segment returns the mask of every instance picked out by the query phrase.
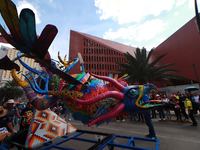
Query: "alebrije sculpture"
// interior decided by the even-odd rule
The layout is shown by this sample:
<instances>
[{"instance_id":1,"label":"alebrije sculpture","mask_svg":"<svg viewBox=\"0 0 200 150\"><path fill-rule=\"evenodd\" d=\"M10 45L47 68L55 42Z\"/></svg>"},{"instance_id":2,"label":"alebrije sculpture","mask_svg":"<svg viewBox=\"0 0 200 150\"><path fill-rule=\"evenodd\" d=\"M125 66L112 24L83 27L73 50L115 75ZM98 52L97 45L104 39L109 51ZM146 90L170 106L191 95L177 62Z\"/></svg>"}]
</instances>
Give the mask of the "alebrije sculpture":
<instances>
[{"instance_id":1,"label":"alebrije sculpture","mask_svg":"<svg viewBox=\"0 0 200 150\"><path fill-rule=\"evenodd\" d=\"M151 84L128 86L124 81L120 83L111 78L83 72L83 73L70 76L67 72L79 59L74 59L67 62L59 56L58 57L63 67L59 68L51 58L48 52L49 47L57 33L57 28L52 25L47 25L38 38L35 29L35 17L33 12L29 9L23 9L20 14L20 18L18 18L16 7L10 0L0 0L0 8L1 14L7 25L10 31L11 35L7 34L0 24L0 31L8 42L20 51L18 54L18 59L22 65L32 72L39 75L39 78L45 81L45 88L42 89L31 73L32 81L26 76L25 76L28 81L22 81L18 76L15 69L12 69L11 73L14 81L23 88L30 101L36 109L43 110L53 106L56 101L62 100L71 111L75 120L80 120L89 126L94 124L99 125L105 122L108 122L118 114L121 112L135 113L157 108L161 104L151 104L149 99L146 93L150 90L157 87ZM38 71L30 67L21 60L21 52L25 54L25 56L35 59L42 67L42 71ZM107 87L107 81L117 88L115 91L109 91ZM56 81L57 85L54 85L54 90L49 90L48 86L53 83L52 82L53 77ZM52 76L58 77L56 79ZM159 103L161 101L155 101Z\"/></svg>"}]
</instances>

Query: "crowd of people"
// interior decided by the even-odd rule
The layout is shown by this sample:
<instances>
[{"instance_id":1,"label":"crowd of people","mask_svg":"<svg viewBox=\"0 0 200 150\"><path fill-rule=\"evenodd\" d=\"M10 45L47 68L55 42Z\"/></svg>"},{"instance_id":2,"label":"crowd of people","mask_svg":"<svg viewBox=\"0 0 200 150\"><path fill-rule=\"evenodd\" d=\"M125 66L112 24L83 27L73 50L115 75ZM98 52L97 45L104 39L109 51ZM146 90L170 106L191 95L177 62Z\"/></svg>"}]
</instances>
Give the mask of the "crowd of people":
<instances>
[{"instance_id":1,"label":"crowd of people","mask_svg":"<svg viewBox=\"0 0 200 150\"><path fill-rule=\"evenodd\" d=\"M175 93L171 93L173 94L167 96L165 93L150 92L148 95L150 100L162 100L162 106L158 107L157 109L151 110L151 118L155 118L154 119L158 118L159 120L163 120L163 121L172 119L171 111L174 111L175 117L176 115L176 120L183 121L188 121L190 117L192 124L191 126L197 126L198 123L197 122L195 118L195 114L196 116L200 110L200 97L197 93L191 94L191 91L187 91L186 93L182 94L179 92ZM143 113L139 113L137 114L130 114L130 121L134 120L135 121L140 121L144 122L144 120Z\"/></svg>"}]
</instances>

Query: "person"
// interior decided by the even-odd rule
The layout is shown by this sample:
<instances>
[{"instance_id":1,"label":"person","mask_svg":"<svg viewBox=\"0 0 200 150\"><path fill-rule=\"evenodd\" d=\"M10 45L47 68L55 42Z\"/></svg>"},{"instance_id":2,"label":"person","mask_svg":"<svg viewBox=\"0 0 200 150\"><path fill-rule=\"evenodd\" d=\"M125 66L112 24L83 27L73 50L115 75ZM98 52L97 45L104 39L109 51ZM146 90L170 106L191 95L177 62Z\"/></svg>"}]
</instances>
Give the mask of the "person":
<instances>
[{"instance_id":1,"label":"person","mask_svg":"<svg viewBox=\"0 0 200 150\"><path fill-rule=\"evenodd\" d=\"M136 113L130 113L130 121L132 121L134 117L134 121L136 121L136 119L138 116L138 114Z\"/></svg>"},{"instance_id":2,"label":"person","mask_svg":"<svg viewBox=\"0 0 200 150\"><path fill-rule=\"evenodd\" d=\"M194 114L197 114L197 112L199 109L199 95L196 94L198 93L194 93L192 105L193 105L193 110Z\"/></svg>"},{"instance_id":3,"label":"person","mask_svg":"<svg viewBox=\"0 0 200 150\"><path fill-rule=\"evenodd\" d=\"M146 125L148 126L149 130L149 134L145 135L145 137L155 139L157 139L153 124L151 119L151 115L150 110L143 112L144 117ZM147 95L144 95L143 101L145 102L150 100L149 99Z\"/></svg>"},{"instance_id":4,"label":"person","mask_svg":"<svg viewBox=\"0 0 200 150\"><path fill-rule=\"evenodd\" d=\"M152 118L157 118L156 115L156 110L154 108L152 111L151 109L152 115L151 119ZM156 96L152 95L150 96L150 100L155 100L154 96L155 97ZM154 93L153 92L153 94L154 94Z\"/></svg>"},{"instance_id":5,"label":"person","mask_svg":"<svg viewBox=\"0 0 200 150\"><path fill-rule=\"evenodd\" d=\"M8 111L7 114L9 118L10 118L12 123L13 123L13 119L15 114L19 119L21 117L16 106L13 106L17 103L12 99L10 99L5 103L6 105L5 109L9 110Z\"/></svg>"},{"instance_id":6,"label":"person","mask_svg":"<svg viewBox=\"0 0 200 150\"><path fill-rule=\"evenodd\" d=\"M69 109L65 106L64 105L64 110L65 110L64 114L65 114L63 119L65 120L65 119L68 113L68 120L71 121L70 115L71 117Z\"/></svg>"},{"instance_id":7,"label":"person","mask_svg":"<svg viewBox=\"0 0 200 150\"><path fill-rule=\"evenodd\" d=\"M174 111L178 121L180 119L181 122L182 120L182 119L180 111L180 106L177 104L179 104L179 100L174 97L176 96L172 95L171 94L170 98L171 96L170 103Z\"/></svg>"},{"instance_id":8,"label":"person","mask_svg":"<svg viewBox=\"0 0 200 150\"><path fill-rule=\"evenodd\" d=\"M193 110L192 103L190 99L186 98L185 102L184 103L185 107L188 111L189 116L193 123L191 126L197 126L198 123L197 122L195 118L194 119Z\"/></svg>"},{"instance_id":9,"label":"person","mask_svg":"<svg viewBox=\"0 0 200 150\"><path fill-rule=\"evenodd\" d=\"M3 107L1 103L0 108L0 137L1 145L4 144L5 144L5 137L11 136L11 133L15 133L15 132L12 125L11 121L8 116L7 114L8 110ZM10 130L11 132L8 131Z\"/></svg>"},{"instance_id":10,"label":"person","mask_svg":"<svg viewBox=\"0 0 200 150\"><path fill-rule=\"evenodd\" d=\"M9 144L8 148L12 148L13 146L8 143L12 142L16 142L22 145L26 144L25 143L28 132L28 130L21 130L17 132L15 132L15 131L12 124L11 120L8 115L8 110L4 108L2 104L0 104L0 145ZM19 149L18 146L17 148Z\"/></svg>"},{"instance_id":11,"label":"person","mask_svg":"<svg viewBox=\"0 0 200 150\"><path fill-rule=\"evenodd\" d=\"M186 95L182 95L184 96L180 96L179 99L179 105L182 113L185 118L185 121L188 121L189 118L187 114L186 115L185 106L184 104L186 97L187 99Z\"/></svg>"},{"instance_id":12,"label":"person","mask_svg":"<svg viewBox=\"0 0 200 150\"><path fill-rule=\"evenodd\" d=\"M28 129L31 122L32 117L33 113L33 111L34 111L31 103L29 102L28 101L26 108L23 109L21 113L22 118L21 121L20 126L20 130Z\"/></svg>"},{"instance_id":13,"label":"person","mask_svg":"<svg viewBox=\"0 0 200 150\"><path fill-rule=\"evenodd\" d=\"M159 119L161 122L162 118L165 122L165 115L163 111L163 106L159 106L158 108L159 116L160 117ZM157 97L157 100L162 100L162 99L159 94Z\"/></svg>"},{"instance_id":14,"label":"person","mask_svg":"<svg viewBox=\"0 0 200 150\"><path fill-rule=\"evenodd\" d=\"M167 119L171 119L171 115L170 108L169 100L166 95L167 94L164 94L162 99L163 105L164 103L163 108L165 109L167 117Z\"/></svg>"},{"instance_id":15,"label":"person","mask_svg":"<svg viewBox=\"0 0 200 150\"><path fill-rule=\"evenodd\" d=\"M138 113L138 122L142 121L143 123L144 121L143 113Z\"/></svg>"}]
</instances>

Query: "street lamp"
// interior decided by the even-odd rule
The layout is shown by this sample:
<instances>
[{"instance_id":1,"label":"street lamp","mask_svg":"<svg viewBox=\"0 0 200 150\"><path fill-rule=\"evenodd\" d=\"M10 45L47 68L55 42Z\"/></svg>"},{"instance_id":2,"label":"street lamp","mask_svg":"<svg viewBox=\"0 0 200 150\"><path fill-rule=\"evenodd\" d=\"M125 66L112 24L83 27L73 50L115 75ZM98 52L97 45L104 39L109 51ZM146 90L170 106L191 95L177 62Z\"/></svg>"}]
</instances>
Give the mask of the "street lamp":
<instances>
[{"instance_id":1,"label":"street lamp","mask_svg":"<svg viewBox=\"0 0 200 150\"><path fill-rule=\"evenodd\" d=\"M195 64L193 62L191 66L194 68L194 69L197 80L197 81L199 85L200 88L200 83L198 77L195 67Z\"/></svg>"}]
</instances>

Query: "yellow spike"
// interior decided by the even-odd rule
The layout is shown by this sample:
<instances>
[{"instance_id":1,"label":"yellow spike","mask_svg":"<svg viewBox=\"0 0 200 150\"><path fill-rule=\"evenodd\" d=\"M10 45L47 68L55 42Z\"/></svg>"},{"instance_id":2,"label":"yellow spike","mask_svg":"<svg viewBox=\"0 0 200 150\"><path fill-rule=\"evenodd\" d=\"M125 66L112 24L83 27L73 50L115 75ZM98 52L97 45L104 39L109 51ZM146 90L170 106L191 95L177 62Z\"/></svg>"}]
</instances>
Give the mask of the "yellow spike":
<instances>
[{"instance_id":1,"label":"yellow spike","mask_svg":"<svg viewBox=\"0 0 200 150\"><path fill-rule=\"evenodd\" d=\"M12 69L11 72L11 74L13 78L14 83L15 83L23 88L25 86L29 84L27 81L23 81L19 78L17 72L16 74L16 69Z\"/></svg>"},{"instance_id":2,"label":"yellow spike","mask_svg":"<svg viewBox=\"0 0 200 150\"><path fill-rule=\"evenodd\" d=\"M64 62L58 52L58 58L60 62L64 65L65 65L65 62Z\"/></svg>"}]
</instances>

